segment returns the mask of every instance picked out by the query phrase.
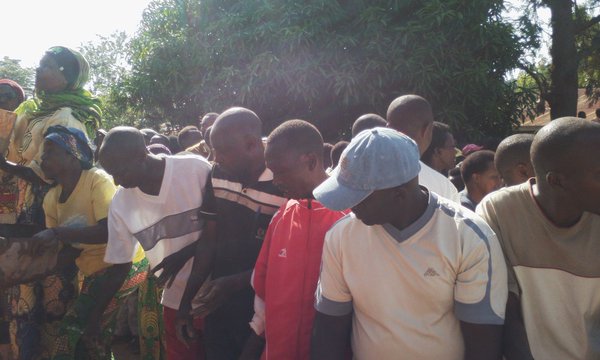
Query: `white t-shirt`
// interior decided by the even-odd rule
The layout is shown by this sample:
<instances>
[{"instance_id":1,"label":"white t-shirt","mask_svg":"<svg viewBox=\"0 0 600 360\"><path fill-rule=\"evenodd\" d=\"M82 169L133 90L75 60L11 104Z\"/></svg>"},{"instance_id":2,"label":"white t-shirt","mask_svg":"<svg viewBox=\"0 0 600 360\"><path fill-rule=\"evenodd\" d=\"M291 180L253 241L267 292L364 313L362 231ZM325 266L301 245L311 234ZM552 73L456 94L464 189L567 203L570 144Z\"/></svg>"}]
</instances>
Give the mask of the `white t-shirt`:
<instances>
[{"instance_id":1,"label":"white t-shirt","mask_svg":"<svg viewBox=\"0 0 600 360\"><path fill-rule=\"evenodd\" d=\"M197 156L165 156L165 171L159 195L154 196L143 193L139 188L128 189L120 187L115 194L109 210L108 223L109 237L104 262L116 264L131 262L138 243L143 247L151 267L158 265L165 257L176 252L199 239L203 224L199 217L199 213L211 167L207 161ZM191 258L178 274L170 288L165 288L161 303L172 309L178 309L193 263Z\"/></svg>"},{"instance_id":2,"label":"white t-shirt","mask_svg":"<svg viewBox=\"0 0 600 360\"><path fill-rule=\"evenodd\" d=\"M428 208L420 218L404 230L399 230L390 225L367 226L351 214L337 222L326 235L322 261L322 268L316 295L316 310L327 315L340 316L353 312L352 347L355 359L463 359L464 345L459 322L499 325L503 324L507 293L507 275L502 251L494 233L480 217L456 203L438 197L431 191Z\"/></svg>"},{"instance_id":3,"label":"white t-shirt","mask_svg":"<svg viewBox=\"0 0 600 360\"><path fill-rule=\"evenodd\" d=\"M418 176L419 178L419 184L427 188L437 194L445 198L460 204L460 197L456 188L448 178L430 167L421 161L420 163L421 169Z\"/></svg>"}]
</instances>

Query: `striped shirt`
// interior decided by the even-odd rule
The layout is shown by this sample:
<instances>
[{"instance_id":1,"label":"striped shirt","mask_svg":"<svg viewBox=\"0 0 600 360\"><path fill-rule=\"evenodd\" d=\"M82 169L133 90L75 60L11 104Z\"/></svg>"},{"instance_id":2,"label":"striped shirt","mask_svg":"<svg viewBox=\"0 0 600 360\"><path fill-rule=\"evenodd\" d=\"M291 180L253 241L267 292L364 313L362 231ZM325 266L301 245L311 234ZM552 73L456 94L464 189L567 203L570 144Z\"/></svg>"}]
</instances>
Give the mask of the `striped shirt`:
<instances>
[{"instance_id":1,"label":"striped shirt","mask_svg":"<svg viewBox=\"0 0 600 360\"><path fill-rule=\"evenodd\" d=\"M219 165L215 165L212 172L212 189L207 188L206 199L202 207L202 211L205 215L209 215L217 221L217 249L213 277L217 277L235 274L253 269L262 245L265 234L272 217L281 205L285 204L287 200L283 197L281 192L273 183L273 174L266 168L256 183L244 186L220 169Z\"/></svg>"}]
</instances>

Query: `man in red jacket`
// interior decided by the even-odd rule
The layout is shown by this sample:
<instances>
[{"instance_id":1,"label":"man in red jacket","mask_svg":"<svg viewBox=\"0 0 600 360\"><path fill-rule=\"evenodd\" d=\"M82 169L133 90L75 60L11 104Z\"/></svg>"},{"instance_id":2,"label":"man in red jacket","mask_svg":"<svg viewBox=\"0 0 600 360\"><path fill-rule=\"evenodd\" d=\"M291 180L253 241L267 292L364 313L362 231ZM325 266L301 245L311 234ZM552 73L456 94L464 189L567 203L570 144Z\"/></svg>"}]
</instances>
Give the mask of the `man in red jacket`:
<instances>
[{"instance_id":1,"label":"man in red jacket","mask_svg":"<svg viewBox=\"0 0 600 360\"><path fill-rule=\"evenodd\" d=\"M308 122L300 120L290 120L277 127L268 137L265 155L267 167L273 172L274 182L290 200L280 208L271 221L254 270L252 284L256 292L255 303L255 315L250 325L254 331L244 354L248 358L256 358L262 354L261 359L305 359L309 358L311 330L315 314L314 299L319 273L324 237L329 228L345 214L341 211L331 211L312 198L312 191L327 178L322 165L322 155L323 140L318 130Z\"/></svg>"}]
</instances>

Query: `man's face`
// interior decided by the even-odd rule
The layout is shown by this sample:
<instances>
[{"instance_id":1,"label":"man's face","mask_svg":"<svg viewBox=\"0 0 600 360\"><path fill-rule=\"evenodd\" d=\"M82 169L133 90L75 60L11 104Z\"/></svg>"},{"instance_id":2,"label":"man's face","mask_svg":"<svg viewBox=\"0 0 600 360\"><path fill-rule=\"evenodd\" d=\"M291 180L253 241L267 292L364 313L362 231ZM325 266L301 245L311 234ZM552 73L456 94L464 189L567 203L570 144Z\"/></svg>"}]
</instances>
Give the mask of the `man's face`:
<instances>
[{"instance_id":1,"label":"man's face","mask_svg":"<svg viewBox=\"0 0 600 360\"><path fill-rule=\"evenodd\" d=\"M597 156L585 156L588 154L598 154L600 151L600 144L596 143L586 148L587 152L580 151L578 155L573 157L573 171L565 175L566 180L564 185L566 193L581 210L600 215L600 158Z\"/></svg>"},{"instance_id":2,"label":"man's face","mask_svg":"<svg viewBox=\"0 0 600 360\"><path fill-rule=\"evenodd\" d=\"M309 155L305 154L299 154L296 152L283 149L283 146L274 145L267 145L265 153L266 166L273 172L273 182L278 188L282 190L285 196L289 198L295 199L308 198L311 194L312 190L305 180L311 175L310 163Z\"/></svg>"},{"instance_id":3,"label":"man's face","mask_svg":"<svg viewBox=\"0 0 600 360\"><path fill-rule=\"evenodd\" d=\"M127 188L134 188L140 186L142 183L142 178L140 169L141 167L141 159L126 158L119 156L101 156L101 163L105 171L112 176L115 184Z\"/></svg>"},{"instance_id":4,"label":"man's face","mask_svg":"<svg viewBox=\"0 0 600 360\"><path fill-rule=\"evenodd\" d=\"M453 169L455 165L456 145L454 138L452 134L448 133L443 148L438 149L440 159L443 166L445 170Z\"/></svg>"},{"instance_id":5,"label":"man's face","mask_svg":"<svg viewBox=\"0 0 600 360\"><path fill-rule=\"evenodd\" d=\"M496 169L493 162L490 162L486 171L473 175L477 177L477 185L485 195L499 189L502 185L502 179L499 173Z\"/></svg>"},{"instance_id":6,"label":"man's face","mask_svg":"<svg viewBox=\"0 0 600 360\"><path fill-rule=\"evenodd\" d=\"M210 138L215 161L226 173L239 179L244 177L249 169L248 152L245 139L238 134L224 134L223 131L213 131Z\"/></svg>"},{"instance_id":7,"label":"man's face","mask_svg":"<svg viewBox=\"0 0 600 360\"><path fill-rule=\"evenodd\" d=\"M360 220L366 225L370 226L388 223L392 220L393 216L394 210L398 208L398 197L397 197L394 189L377 190L371 194L357 205L352 208L352 211L356 216Z\"/></svg>"}]
</instances>

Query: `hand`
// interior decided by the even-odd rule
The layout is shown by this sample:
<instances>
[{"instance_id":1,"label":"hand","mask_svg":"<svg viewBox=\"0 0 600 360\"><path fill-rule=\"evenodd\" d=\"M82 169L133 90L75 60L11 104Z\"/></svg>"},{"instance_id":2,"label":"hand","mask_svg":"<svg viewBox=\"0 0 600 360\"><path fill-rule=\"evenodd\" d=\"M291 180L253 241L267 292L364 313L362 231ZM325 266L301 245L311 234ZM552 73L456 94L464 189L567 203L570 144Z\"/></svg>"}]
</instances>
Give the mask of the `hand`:
<instances>
[{"instance_id":1,"label":"hand","mask_svg":"<svg viewBox=\"0 0 600 360\"><path fill-rule=\"evenodd\" d=\"M28 243L27 253L33 257L40 256L46 251L50 249L54 248L58 246L58 238L57 233L55 229L47 229L42 231L35 234L32 238L33 240Z\"/></svg>"},{"instance_id":2,"label":"hand","mask_svg":"<svg viewBox=\"0 0 600 360\"><path fill-rule=\"evenodd\" d=\"M215 279L204 285L202 287L195 296L192 302L192 310L190 314L204 318L220 306L228 299L235 289L234 286L234 279L230 276L226 276Z\"/></svg>"},{"instance_id":3,"label":"hand","mask_svg":"<svg viewBox=\"0 0 600 360\"><path fill-rule=\"evenodd\" d=\"M162 273L158 276L157 283L158 287L165 287L169 288L172 284L176 277L176 276L185 264L193 255L193 251L195 248L196 243L192 243L193 247L189 246L189 245L181 250L166 257L155 267L150 271L153 276L157 271L162 270Z\"/></svg>"},{"instance_id":4,"label":"hand","mask_svg":"<svg viewBox=\"0 0 600 360\"><path fill-rule=\"evenodd\" d=\"M193 317L188 314L182 314L178 312L176 317L175 324L176 335L179 341L183 343L187 347L189 348L189 341L197 337L197 333L194 327L193 322Z\"/></svg>"}]
</instances>

